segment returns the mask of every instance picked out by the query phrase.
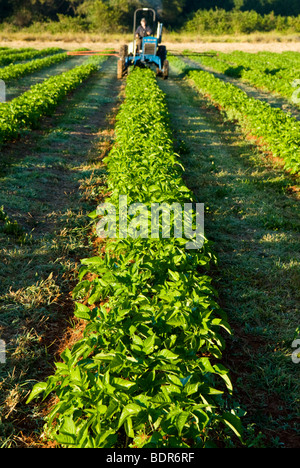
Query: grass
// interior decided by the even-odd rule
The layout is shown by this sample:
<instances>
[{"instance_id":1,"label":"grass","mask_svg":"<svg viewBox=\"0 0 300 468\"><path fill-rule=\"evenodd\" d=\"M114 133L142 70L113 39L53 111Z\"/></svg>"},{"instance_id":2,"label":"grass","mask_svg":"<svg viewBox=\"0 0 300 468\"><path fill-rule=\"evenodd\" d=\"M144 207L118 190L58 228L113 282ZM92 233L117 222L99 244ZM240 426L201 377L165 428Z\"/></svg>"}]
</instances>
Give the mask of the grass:
<instances>
[{"instance_id":1,"label":"grass","mask_svg":"<svg viewBox=\"0 0 300 468\"><path fill-rule=\"evenodd\" d=\"M248 443L255 446L274 447L280 446L291 447L299 446L299 416L298 412L300 391L297 366L291 361L292 345L299 323L300 238L299 201L294 193L295 180L272 166L267 158L248 142L231 123L225 123L217 110L212 107L184 82L175 79L161 85L167 93L178 148L186 171L185 176L187 185L193 190L199 201L205 203L206 236L214 242L219 264L214 276L222 307L227 313L234 332L233 338L227 342L227 364L235 382L235 397L247 413L243 422L248 429Z\"/></svg>"},{"instance_id":2,"label":"grass","mask_svg":"<svg viewBox=\"0 0 300 468\"><path fill-rule=\"evenodd\" d=\"M94 251L93 238L87 213L94 209L102 195L105 179L105 172L101 164L101 159L111 141L110 123L106 120L117 101L119 87L114 85L115 62L109 61L97 75L90 79L88 83L72 94L67 101L61 105L54 116L45 120L41 129L30 133L26 141L26 151L24 155L24 142L16 142L2 151L6 161L1 170L0 206L4 206L0 220L1 261L0 284L0 321L1 339L6 341L7 361L0 369L0 446L5 447L21 447L34 446L38 443L35 437L41 430L41 413L44 409L26 406L25 401L35 381L39 380L52 371L53 361L70 339L80 332L80 323L73 320L73 304L70 293L75 284L78 260ZM17 223L29 237L31 241L21 242L14 232L8 234L4 229L5 215Z\"/></svg>"}]
</instances>

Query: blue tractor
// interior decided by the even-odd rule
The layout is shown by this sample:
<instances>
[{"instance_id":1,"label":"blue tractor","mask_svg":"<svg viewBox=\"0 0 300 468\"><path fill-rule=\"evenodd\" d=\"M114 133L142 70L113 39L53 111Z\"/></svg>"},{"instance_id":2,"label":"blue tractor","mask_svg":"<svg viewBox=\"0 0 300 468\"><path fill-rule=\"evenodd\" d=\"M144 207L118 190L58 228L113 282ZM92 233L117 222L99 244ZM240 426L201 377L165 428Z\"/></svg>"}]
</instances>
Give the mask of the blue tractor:
<instances>
[{"instance_id":1,"label":"blue tractor","mask_svg":"<svg viewBox=\"0 0 300 468\"><path fill-rule=\"evenodd\" d=\"M165 46L161 45L163 25L161 22L156 22L156 13L154 9L148 8L140 8L135 11L134 18L134 28L133 26L134 37L133 42L128 45L122 45L120 49L117 72L118 80L128 73L129 66L149 67L153 66L156 67L156 72L157 76L161 76L165 79L167 79L169 75L169 63L167 59L167 51ZM135 36L137 24L137 14L142 11L145 12L149 12L153 14L153 24L157 24L156 35L144 37L141 42Z\"/></svg>"}]
</instances>

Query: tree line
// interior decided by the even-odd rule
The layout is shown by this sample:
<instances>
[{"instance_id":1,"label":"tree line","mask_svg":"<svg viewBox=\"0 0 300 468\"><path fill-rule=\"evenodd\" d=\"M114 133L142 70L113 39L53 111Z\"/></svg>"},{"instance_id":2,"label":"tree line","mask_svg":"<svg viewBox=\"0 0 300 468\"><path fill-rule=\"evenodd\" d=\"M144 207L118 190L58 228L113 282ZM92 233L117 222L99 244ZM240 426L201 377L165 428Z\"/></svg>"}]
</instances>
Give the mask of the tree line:
<instances>
[{"instance_id":1,"label":"tree line","mask_svg":"<svg viewBox=\"0 0 300 468\"><path fill-rule=\"evenodd\" d=\"M300 15L300 0L175 0L16 0L0 0L0 22L4 21L19 27L25 27L37 22L59 22L67 28L72 26L81 29L92 29L101 26L102 30L111 31L113 27L120 31L126 31L131 27L134 10L139 7L152 6L157 10L162 21L171 28L179 28L193 20L197 11L206 10L218 12L217 8L227 12L244 12L251 11L261 15L271 14L285 16L295 16Z\"/></svg>"}]
</instances>

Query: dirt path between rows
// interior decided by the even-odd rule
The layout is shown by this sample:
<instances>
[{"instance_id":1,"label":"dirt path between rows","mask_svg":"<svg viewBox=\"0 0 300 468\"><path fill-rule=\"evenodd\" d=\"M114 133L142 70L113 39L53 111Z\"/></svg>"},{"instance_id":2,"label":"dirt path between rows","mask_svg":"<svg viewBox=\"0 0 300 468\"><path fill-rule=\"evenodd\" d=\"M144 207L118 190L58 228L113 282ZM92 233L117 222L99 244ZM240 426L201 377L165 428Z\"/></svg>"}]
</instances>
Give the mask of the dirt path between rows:
<instances>
[{"instance_id":1,"label":"dirt path between rows","mask_svg":"<svg viewBox=\"0 0 300 468\"><path fill-rule=\"evenodd\" d=\"M230 37L230 42L215 39L214 41L205 41L205 36L199 38L192 41L183 36L181 40L173 40L165 35L163 41L168 50L176 51L191 50L199 52L214 50L225 52L231 52L237 50L241 50L247 52L255 53L259 51L267 51L279 53L286 51L296 51L300 52L300 40L284 40L284 37L276 41L269 40L265 41L261 37L259 41L234 41L234 36ZM77 40L61 40L61 38L53 39L49 33L46 38L41 40L23 40L15 38L7 40L1 39L0 46L8 46L13 48L30 47L41 49L47 47L61 47L62 49L71 50L77 49L80 47L86 47L92 50L103 50L108 47L119 51L120 45L124 43L124 38L120 36L119 40L112 40L109 36L104 40L98 39L89 40L88 34L85 38L80 34ZM125 42L129 42L132 37L125 36Z\"/></svg>"},{"instance_id":2,"label":"dirt path between rows","mask_svg":"<svg viewBox=\"0 0 300 468\"><path fill-rule=\"evenodd\" d=\"M177 151L185 168L184 179L199 201L205 204L205 232L208 239L214 242L214 249L219 258L219 266L211 272L219 295L219 303L227 314L234 333L231 338L226 337L227 348L223 362L229 369L234 383L234 400L248 413L242 419L245 429L247 442L256 447L300 447L299 430L300 420L297 408L300 391L297 366L291 362L291 346L298 324L299 289L297 285L300 277L300 247L299 202L291 195L289 188L294 182L278 169L274 169L259 151L248 142L233 124L224 123L220 113L189 86L188 82L171 74L169 81L159 83L166 94L172 122ZM290 391L286 390L287 381Z\"/></svg>"}]
</instances>

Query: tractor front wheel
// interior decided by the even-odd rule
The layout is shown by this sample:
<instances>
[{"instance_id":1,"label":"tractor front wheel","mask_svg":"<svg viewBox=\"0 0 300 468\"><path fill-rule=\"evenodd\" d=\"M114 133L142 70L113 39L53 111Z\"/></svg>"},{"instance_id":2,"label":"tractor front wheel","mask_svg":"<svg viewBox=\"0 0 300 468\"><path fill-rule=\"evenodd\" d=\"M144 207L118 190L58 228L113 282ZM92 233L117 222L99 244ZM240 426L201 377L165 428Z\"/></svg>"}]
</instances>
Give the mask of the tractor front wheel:
<instances>
[{"instance_id":1,"label":"tractor front wheel","mask_svg":"<svg viewBox=\"0 0 300 468\"><path fill-rule=\"evenodd\" d=\"M165 60L163 66L163 77L165 80L168 79L169 75L169 61L167 60Z\"/></svg>"},{"instance_id":2,"label":"tractor front wheel","mask_svg":"<svg viewBox=\"0 0 300 468\"><path fill-rule=\"evenodd\" d=\"M120 56L120 58L124 58L128 56L128 45L124 44L122 45L121 45L119 54Z\"/></svg>"}]
</instances>

